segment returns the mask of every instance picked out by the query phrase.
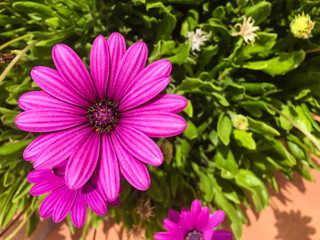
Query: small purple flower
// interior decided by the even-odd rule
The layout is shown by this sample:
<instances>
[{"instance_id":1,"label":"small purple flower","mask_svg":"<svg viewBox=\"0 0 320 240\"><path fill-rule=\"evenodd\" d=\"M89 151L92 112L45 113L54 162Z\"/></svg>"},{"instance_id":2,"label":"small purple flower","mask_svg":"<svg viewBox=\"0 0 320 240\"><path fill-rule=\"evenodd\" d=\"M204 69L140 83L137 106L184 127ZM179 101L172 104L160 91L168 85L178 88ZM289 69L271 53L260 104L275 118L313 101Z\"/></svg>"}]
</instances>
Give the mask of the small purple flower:
<instances>
[{"instance_id":1,"label":"small purple flower","mask_svg":"<svg viewBox=\"0 0 320 240\"><path fill-rule=\"evenodd\" d=\"M118 33L112 33L106 42L103 36L96 37L91 50L90 61L90 75L85 65L73 50L66 45L60 44L53 47L53 60L57 70L40 66L33 69L31 73L32 78L43 91L36 91L27 93L21 96L18 103L24 111L16 117L16 126L26 131L37 132L46 132L31 143L24 151L24 159L28 161L34 160L33 165L35 169L47 169L54 166L67 159L65 178L66 186L73 190L78 189L85 185L96 169L98 177L98 183L101 187L101 192L108 201L116 200L119 190L121 173L131 185L140 190L147 190L150 185L150 179L146 164L158 166L163 162L163 157L160 149L150 137L156 138L174 136L183 132L186 127L186 120L175 114L186 108L187 102L185 98L174 94L159 94L170 82L171 63L165 59L154 62L145 68L147 57L147 45L142 42L137 42L127 49L124 38Z\"/></svg>"},{"instance_id":2,"label":"small purple flower","mask_svg":"<svg viewBox=\"0 0 320 240\"><path fill-rule=\"evenodd\" d=\"M212 230L216 227L223 221L225 215L223 211L219 210L214 213L210 216L210 211L208 207L203 208L199 200L194 200L191 207L191 213L187 208L183 207L180 214L176 211L171 209L168 213L169 219L164 219L163 225L168 232L160 232L155 234L155 240L232 240L232 233L228 231L222 230Z\"/></svg>"},{"instance_id":3,"label":"small purple flower","mask_svg":"<svg viewBox=\"0 0 320 240\"><path fill-rule=\"evenodd\" d=\"M102 216L107 213L107 209L106 205L115 206L121 202L119 198L112 202L109 202L105 199L103 197L98 188L94 178L91 178L83 187L76 190L70 190L65 184L64 175L67 161L64 161L52 169L47 169L35 170L29 173L27 177L28 181L35 184L30 190L30 195L37 196L51 192L43 201L40 207L39 214L42 218L46 218L52 216L54 222L61 222L68 214L70 212L71 219L74 225L79 228L84 224L88 204L91 210L97 214Z\"/></svg>"}]
</instances>

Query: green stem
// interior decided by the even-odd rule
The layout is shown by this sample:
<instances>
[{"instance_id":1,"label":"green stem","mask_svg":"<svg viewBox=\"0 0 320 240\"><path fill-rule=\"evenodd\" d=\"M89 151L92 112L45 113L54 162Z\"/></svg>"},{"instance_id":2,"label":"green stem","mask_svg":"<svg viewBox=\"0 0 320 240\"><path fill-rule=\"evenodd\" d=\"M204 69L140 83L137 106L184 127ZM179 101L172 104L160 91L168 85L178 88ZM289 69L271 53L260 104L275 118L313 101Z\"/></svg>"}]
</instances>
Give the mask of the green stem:
<instances>
[{"instance_id":1,"label":"green stem","mask_svg":"<svg viewBox=\"0 0 320 240\"><path fill-rule=\"evenodd\" d=\"M270 108L283 117L289 122L302 133L308 138L310 139L310 140L319 151L320 151L320 144L318 140L310 133L296 122L282 112L278 109L269 104L266 103Z\"/></svg>"},{"instance_id":2,"label":"green stem","mask_svg":"<svg viewBox=\"0 0 320 240\"><path fill-rule=\"evenodd\" d=\"M29 50L36 44L41 40L39 39L35 41L24 48L10 63L5 69L0 76L0 84L2 81L6 76L11 69L24 54Z\"/></svg>"},{"instance_id":3,"label":"green stem","mask_svg":"<svg viewBox=\"0 0 320 240\"><path fill-rule=\"evenodd\" d=\"M30 34L26 34L24 35L9 41L0 46L0 50L4 49L5 48L13 43L17 42L26 38L32 35L33 34L28 33Z\"/></svg>"},{"instance_id":4,"label":"green stem","mask_svg":"<svg viewBox=\"0 0 320 240\"><path fill-rule=\"evenodd\" d=\"M32 210L29 214L13 232L4 240L11 240L20 230L25 224L36 210L35 208L34 210Z\"/></svg>"}]
</instances>

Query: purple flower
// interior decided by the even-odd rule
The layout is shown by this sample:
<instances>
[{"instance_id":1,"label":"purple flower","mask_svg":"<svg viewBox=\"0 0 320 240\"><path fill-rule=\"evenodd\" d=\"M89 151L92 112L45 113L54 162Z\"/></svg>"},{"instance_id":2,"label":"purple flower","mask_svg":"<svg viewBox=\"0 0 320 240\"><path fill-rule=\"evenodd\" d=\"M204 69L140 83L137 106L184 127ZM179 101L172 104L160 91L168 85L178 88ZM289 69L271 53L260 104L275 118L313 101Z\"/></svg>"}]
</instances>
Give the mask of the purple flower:
<instances>
[{"instance_id":1,"label":"purple flower","mask_svg":"<svg viewBox=\"0 0 320 240\"><path fill-rule=\"evenodd\" d=\"M90 58L90 75L85 65L71 48L65 45L59 44L53 47L53 60L57 70L45 67L35 67L31 73L32 78L43 91L28 92L19 98L19 105L24 111L16 117L16 126L26 131L45 133L33 141L24 151L24 159L28 161L34 160L33 165L35 169L46 169L55 166L64 160L68 159L65 176L66 186L73 190L78 189L85 185L96 169L101 192L108 201L116 200L119 190L121 173L131 185L140 190L149 189L150 179L146 164L158 166L162 163L163 157L160 149L150 137L156 138L174 136L183 132L186 127L186 121L176 114L184 109L187 104L186 98L173 94L159 94L170 82L171 63L166 59L157 61L144 68L147 60L147 45L142 42L137 42L127 49L124 39L119 33L112 33L106 42L104 36L98 36L93 43Z\"/></svg>"},{"instance_id":2,"label":"purple flower","mask_svg":"<svg viewBox=\"0 0 320 240\"><path fill-rule=\"evenodd\" d=\"M87 203L92 211L99 215L103 216L107 213L107 209L106 205L114 206L120 204L120 199L118 198L112 202L107 201L100 192L93 176L83 187L76 190L70 190L65 184L64 175L67 161L64 161L52 169L47 169L35 170L29 173L27 177L28 181L35 184L30 190L30 195L37 196L51 192L43 201L40 207L39 214L42 218L46 218L52 216L54 222L61 222L68 214L70 212L71 219L74 225L79 228L84 224L87 210Z\"/></svg>"},{"instance_id":3,"label":"purple flower","mask_svg":"<svg viewBox=\"0 0 320 240\"><path fill-rule=\"evenodd\" d=\"M223 221L225 215L223 211L219 210L214 213L210 216L210 211L208 207L203 208L199 200L194 200L191 207L191 213L187 208L183 207L180 214L174 210L169 210L168 215L169 219L164 219L163 225L168 232L160 232L155 234L155 240L232 240L232 233L228 231L222 230L212 230L216 227Z\"/></svg>"}]
</instances>

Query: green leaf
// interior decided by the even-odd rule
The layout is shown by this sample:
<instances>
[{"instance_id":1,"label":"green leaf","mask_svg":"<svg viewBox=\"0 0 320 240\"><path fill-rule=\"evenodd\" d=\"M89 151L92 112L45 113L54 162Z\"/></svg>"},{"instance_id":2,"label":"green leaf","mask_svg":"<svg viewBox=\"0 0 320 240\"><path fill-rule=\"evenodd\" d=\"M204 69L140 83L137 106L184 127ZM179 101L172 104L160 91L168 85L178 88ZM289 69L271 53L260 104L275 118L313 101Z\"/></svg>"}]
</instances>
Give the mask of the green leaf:
<instances>
[{"instance_id":1,"label":"green leaf","mask_svg":"<svg viewBox=\"0 0 320 240\"><path fill-rule=\"evenodd\" d=\"M33 140L30 139L28 140L22 140L18 142L9 143L3 144L5 145L0 146L0 156L9 155L22 150L23 149Z\"/></svg>"},{"instance_id":2,"label":"green leaf","mask_svg":"<svg viewBox=\"0 0 320 240\"><path fill-rule=\"evenodd\" d=\"M176 50L177 53L174 56L166 58L172 63L175 63L180 65L186 62L187 58L188 58L191 46L191 42L186 42L188 43L181 44Z\"/></svg>"},{"instance_id":3,"label":"green leaf","mask_svg":"<svg viewBox=\"0 0 320 240\"><path fill-rule=\"evenodd\" d=\"M185 137L191 140L197 138L198 136L197 128L196 127L192 122L193 121L189 120L187 122L187 127L183 134L184 134Z\"/></svg>"},{"instance_id":4,"label":"green leaf","mask_svg":"<svg viewBox=\"0 0 320 240\"><path fill-rule=\"evenodd\" d=\"M218 121L217 129L218 135L221 141L222 141L224 145L228 145L230 141L230 137L232 130L232 123L230 119L226 114L222 113L223 114L220 114Z\"/></svg>"},{"instance_id":5,"label":"green leaf","mask_svg":"<svg viewBox=\"0 0 320 240\"><path fill-rule=\"evenodd\" d=\"M252 136L252 132L247 132L242 130L234 129L233 131L233 135L236 141L239 146L244 147L250 150L254 150L256 149L256 145L255 141Z\"/></svg>"},{"instance_id":6,"label":"green leaf","mask_svg":"<svg viewBox=\"0 0 320 240\"><path fill-rule=\"evenodd\" d=\"M287 53L279 53L279 56L273 58L268 60L257 61L253 62L247 62L242 65L243 68L245 68L253 70L260 70L265 72L271 75L272 76L279 75L283 75L292 70L296 68L303 62L305 57L305 53L302 49L298 51L294 51Z\"/></svg>"},{"instance_id":7,"label":"green leaf","mask_svg":"<svg viewBox=\"0 0 320 240\"><path fill-rule=\"evenodd\" d=\"M276 136L280 136L280 133L274 128L261 121L259 121L249 117L247 117L249 124L249 129L257 131L264 134L274 135Z\"/></svg>"},{"instance_id":8,"label":"green leaf","mask_svg":"<svg viewBox=\"0 0 320 240\"><path fill-rule=\"evenodd\" d=\"M190 9L187 14L184 21L183 22L181 26L181 28L180 35L184 37L187 36L187 33L194 30L195 27L197 26L199 18L199 13L193 9Z\"/></svg>"},{"instance_id":9,"label":"green leaf","mask_svg":"<svg viewBox=\"0 0 320 240\"><path fill-rule=\"evenodd\" d=\"M35 2L27 1L19 1L21 2L17 2L13 3L12 7L15 9L24 13L38 13L42 15L49 16L50 16L53 14L53 10L49 7L43 4Z\"/></svg>"},{"instance_id":10,"label":"green leaf","mask_svg":"<svg viewBox=\"0 0 320 240\"><path fill-rule=\"evenodd\" d=\"M211 178L208 174L208 173L201 171L199 171L199 185L200 189L203 193L203 197L205 201L211 202L213 198L214 194L214 186L213 182Z\"/></svg>"},{"instance_id":11,"label":"green leaf","mask_svg":"<svg viewBox=\"0 0 320 240\"><path fill-rule=\"evenodd\" d=\"M30 217L28 220L27 224L27 228L26 233L27 237L30 237L31 235L35 230L40 220L40 219L39 215L37 211L35 211Z\"/></svg>"},{"instance_id":12,"label":"green leaf","mask_svg":"<svg viewBox=\"0 0 320 240\"><path fill-rule=\"evenodd\" d=\"M221 170L226 172L224 176L224 178L228 178L229 179L234 178L238 171L238 165L234 158L233 154L230 148L226 147L222 145L219 145L213 159L215 163L217 168Z\"/></svg>"},{"instance_id":13,"label":"green leaf","mask_svg":"<svg viewBox=\"0 0 320 240\"><path fill-rule=\"evenodd\" d=\"M251 6L249 6L244 9L245 15L247 18L252 17L255 21L255 25L258 25L263 22L268 18L271 13L271 6L272 6L270 2L262 1L258 3Z\"/></svg>"},{"instance_id":14,"label":"green leaf","mask_svg":"<svg viewBox=\"0 0 320 240\"><path fill-rule=\"evenodd\" d=\"M187 107L183 110L191 119L193 116L193 106L191 100L188 100L188 104Z\"/></svg>"}]
</instances>

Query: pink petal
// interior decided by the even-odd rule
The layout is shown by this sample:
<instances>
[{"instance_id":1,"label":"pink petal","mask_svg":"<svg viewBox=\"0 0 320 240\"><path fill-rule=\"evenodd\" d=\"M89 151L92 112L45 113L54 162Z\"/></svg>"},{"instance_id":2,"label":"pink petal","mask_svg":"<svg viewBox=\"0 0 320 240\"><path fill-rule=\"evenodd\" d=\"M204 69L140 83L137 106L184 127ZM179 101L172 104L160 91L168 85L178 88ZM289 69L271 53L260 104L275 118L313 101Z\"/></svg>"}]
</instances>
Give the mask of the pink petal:
<instances>
[{"instance_id":1,"label":"pink petal","mask_svg":"<svg viewBox=\"0 0 320 240\"><path fill-rule=\"evenodd\" d=\"M196 222L198 218L200 213L201 213L202 207L201 203L200 201L196 199L196 200L193 201L191 206L191 210L192 220L193 218L195 222Z\"/></svg>"},{"instance_id":2,"label":"pink petal","mask_svg":"<svg viewBox=\"0 0 320 240\"><path fill-rule=\"evenodd\" d=\"M114 93L117 87L117 83L115 80L117 70L119 67L121 60L124 55L126 51L126 44L124 39L121 34L115 32L111 34L107 40L108 50L109 48L110 62L110 72L108 86L107 93L107 97L108 99L112 99L114 95Z\"/></svg>"},{"instance_id":3,"label":"pink petal","mask_svg":"<svg viewBox=\"0 0 320 240\"><path fill-rule=\"evenodd\" d=\"M32 69L31 74L32 78L40 88L54 97L60 100L77 106L88 107L90 106L90 103L76 93L62 78L58 71L50 68L46 67L39 66Z\"/></svg>"},{"instance_id":4,"label":"pink petal","mask_svg":"<svg viewBox=\"0 0 320 240\"><path fill-rule=\"evenodd\" d=\"M123 175L128 182L134 187L139 190L143 191L148 189L150 185L150 177L147 169L145 165L128 153L119 141L119 140L116 135L111 132L112 141L116 152L120 167L120 170Z\"/></svg>"},{"instance_id":5,"label":"pink petal","mask_svg":"<svg viewBox=\"0 0 320 240\"><path fill-rule=\"evenodd\" d=\"M44 180L40 182L33 186L30 190L30 194L33 196L38 196L52 191L64 185L64 178L62 177L58 177L53 175L53 176L45 178Z\"/></svg>"},{"instance_id":6,"label":"pink petal","mask_svg":"<svg viewBox=\"0 0 320 240\"><path fill-rule=\"evenodd\" d=\"M123 125L129 126L134 128L144 133L150 137L158 137L156 138L174 136L182 133L186 128L187 124L185 120L181 117L175 114L170 113L158 112L140 112L140 113L128 111L121 113L121 117L120 122Z\"/></svg>"},{"instance_id":7,"label":"pink petal","mask_svg":"<svg viewBox=\"0 0 320 240\"><path fill-rule=\"evenodd\" d=\"M108 133L101 136L101 147L100 166L98 176L98 185L100 190L103 197L109 201L112 201L116 199L118 195L120 187L120 177L118 161L111 139Z\"/></svg>"},{"instance_id":8,"label":"pink petal","mask_svg":"<svg viewBox=\"0 0 320 240\"><path fill-rule=\"evenodd\" d=\"M43 169L55 166L66 159L71 155L78 144L87 136L92 132L91 128L85 125L81 126L62 131L48 134L45 136L50 136L49 140L47 141L47 145L43 145L42 149L40 150L33 163L34 168L39 169Z\"/></svg>"},{"instance_id":9,"label":"pink petal","mask_svg":"<svg viewBox=\"0 0 320 240\"><path fill-rule=\"evenodd\" d=\"M98 161L100 149L100 137L99 133L94 132L86 138L79 144L70 157L66 168L65 177L66 185L72 190L78 189L88 182L94 171L96 167Z\"/></svg>"},{"instance_id":10,"label":"pink petal","mask_svg":"<svg viewBox=\"0 0 320 240\"><path fill-rule=\"evenodd\" d=\"M113 100L116 102L120 101L124 95L125 90L139 72L143 69L145 65L147 60L148 50L146 44L143 42L136 42L130 47L122 58L116 74L115 80L116 84L116 91L115 89Z\"/></svg>"},{"instance_id":11,"label":"pink petal","mask_svg":"<svg viewBox=\"0 0 320 240\"><path fill-rule=\"evenodd\" d=\"M72 113L81 115L85 115L87 114L87 110L64 102L53 97L47 93L45 92L39 91L35 91L33 92L29 92L22 95L19 99L18 103L20 107L24 110L45 110L49 109L54 110L59 110L66 111Z\"/></svg>"},{"instance_id":12,"label":"pink petal","mask_svg":"<svg viewBox=\"0 0 320 240\"><path fill-rule=\"evenodd\" d=\"M154 235L154 239L157 240L184 240L183 236L180 236L172 233L164 232L159 232Z\"/></svg>"},{"instance_id":13,"label":"pink petal","mask_svg":"<svg viewBox=\"0 0 320 240\"><path fill-rule=\"evenodd\" d=\"M210 211L208 207L204 207L202 210L195 223L195 228L202 232L207 227L209 219Z\"/></svg>"},{"instance_id":14,"label":"pink petal","mask_svg":"<svg viewBox=\"0 0 320 240\"><path fill-rule=\"evenodd\" d=\"M181 213L181 222L180 220L179 225L181 225L181 228L186 230L188 232L194 229L194 222L191 215L190 211L187 209L182 208Z\"/></svg>"},{"instance_id":15,"label":"pink petal","mask_svg":"<svg viewBox=\"0 0 320 240\"><path fill-rule=\"evenodd\" d=\"M27 175L27 180L31 183L39 183L48 178L52 178L54 175L52 171L52 169L46 169L42 170L35 170L31 172Z\"/></svg>"},{"instance_id":16,"label":"pink petal","mask_svg":"<svg viewBox=\"0 0 320 240\"><path fill-rule=\"evenodd\" d=\"M78 228L82 227L85 221L86 215L87 202L86 195L81 192L82 189L78 189L76 199L70 213L71 219L74 225Z\"/></svg>"},{"instance_id":17,"label":"pink petal","mask_svg":"<svg viewBox=\"0 0 320 240\"><path fill-rule=\"evenodd\" d=\"M206 232L203 235L204 239L213 240L232 240L233 235L232 234L231 232L224 230L214 230Z\"/></svg>"},{"instance_id":18,"label":"pink petal","mask_svg":"<svg viewBox=\"0 0 320 240\"><path fill-rule=\"evenodd\" d=\"M51 134L44 134L38 137L28 145L24 151L23 156L23 157L26 161L30 161L35 159L38 153L47 145L49 141L50 143L51 137L52 132Z\"/></svg>"},{"instance_id":19,"label":"pink petal","mask_svg":"<svg viewBox=\"0 0 320 240\"><path fill-rule=\"evenodd\" d=\"M63 193L59 199L56 204L52 215L53 221L57 223L61 221L67 216L73 205L75 201L75 199L77 195L77 191L71 190L68 189L66 192Z\"/></svg>"},{"instance_id":20,"label":"pink petal","mask_svg":"<svg viewBox=\"0 0 320 240\"><path fill-rule=\"evenodd\" d=\"M168 212L168 218L173 222L178 223L180 222L180 218L181 218L179 213L175 210L174 209L170 209Z\"/></svg>"},{"instance_id":21,"label":"pink petal","mask_svg":"<svg viewBox=\"0 0 320 240\"><path fill-rule=\"evenodd\" d=\"M147 136L141 132L129 127L118 125L115 130L119 140L124 148L131 154L136 158L144 163L157 166L161 165L163 161L163 157L162 153L160 149L154 141Z\"/></svg>"},{"instance_id":22,"label":"pink petal","mask_svg":"<svg viewBox=\"0 0 320 240\"><path fill-rule=\"evenodd\" d=\"M224 211L220 210L218 210L210 216L209 221L206 228L204 229L207 230L211 230L217 227L223 220L225 216L225 215Z\"/></svg>"},{"instance_id":23,"label":"pink petal","mask_svg":"<svg viewBox=\"0 0 320 240\"><path fill-rule=\"evenodd\" d=\"M168 85L170 81L170 77L153 77L155 78L150 78L148 82L137 84L135 87L131 88L127 95L122 99L119 105L119 111L123 111L128 110L143 104L150 100L157 95Z\"/></svg>"},{"instance_id":24,"label":"pink petal","mask_svg":"<svg viewBox=\"0 0 320 240\"><path fill-rule=\"evenodd\" d=\"M109 52L106 40L103 36L99 35L94 41L92 47L90 55L90 70L93 81L95 86L97 90L98 95L100 99L105 99L108 84L109 70Z\"/></svg>"},{"instance_id":25,"label":"pink petal","mask_svg":"<svg viewBox=\"0 0 320 240\"><path fill-rule=\"evenodd\" d=\"M130 111L132 113L144 112L149 111L157 111L173 113L177 113L183 110L187 105L188 104L187 99L179 95L175 94L158 94L158 95L149 101L142 105Z\"/></svg>"},{"instance_id":26,"label":"pink petal","mask_svg":"<svg viewBox=\"0 0 320 240\"><path fill-rule=\"evenodd\" d=\"M66 186L63 186L50 193L43 201L41 205L39 210L39 214L42 218L46 218L52 215L54 208L56 204L59 199L68 189Z\"/></svg>"},{"instance_id":27,"label":"pink petal","mask_svg":"<svg viewBox=\"0 0 320 240\"><path fill-rule=\"evenodd\" d=\"M88 204L92 211L101 216L107 214L107 208L105 203L102 198L98 193L90 184L86 184L84 187L84 192L86 195Z\"/></svg>"},{"instance_id":28,"label":"pink petal","mask_svg":"<svg viewBox=\"0 0 320 240\"><path fill-rule=\"evenodd\" d=\"M112 206L118 206L120 203L120 199L118 196L115 200L110 202L111 201L107 201L107 205Z\"/></svg>"},{"instance_id":29,"label":"pink petal","mask_svg":"<svg viewBox=\"0 0 320 240\"><path fill-rule=\"evenodd\" d=\"M31 110L29 111L23 112L16 117L15 122L16 126L21 129L26 131L37 132L49 132L61 130L70 128L87 122L88 120L87 116L82 116L59 110L53 111L55 110L47 110L43 111L39 110Z\"/></svg>"},{"instance_id":30,"label":"pink petal","mask_svg":"<svg viewBox=\"0 0 320 240\"><path fill-rule=\"evenodd\" d=\"M97 101L97 93L92 80L87 69L84 64L75 52L69 47L63 44L58 44L53 47L52 54L53 60L56 67L62 77L69 86L76 92L85 99L92 103Z\"/></svg>"},{"instance_id":31,"label":"pink petal","mask_svg":"<svg viewBox=\"0 0 320 240\"><path fill-rule=\"evenodd\" d=\"M163 225L167 231L172 233L179 234L183 235L184 231L181 229L179 225L166 218L166 219L163 220Z\"/></svg>"}]
</instances>

